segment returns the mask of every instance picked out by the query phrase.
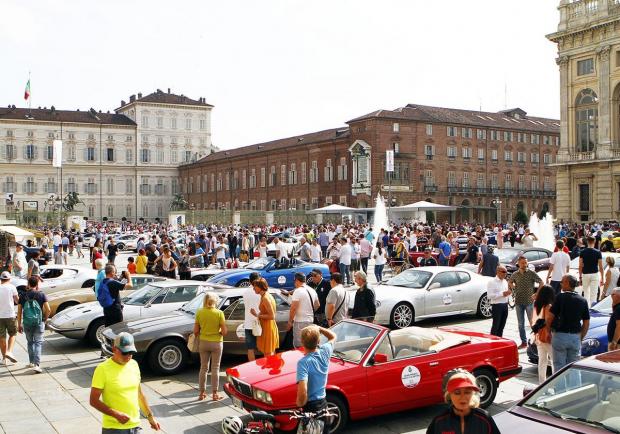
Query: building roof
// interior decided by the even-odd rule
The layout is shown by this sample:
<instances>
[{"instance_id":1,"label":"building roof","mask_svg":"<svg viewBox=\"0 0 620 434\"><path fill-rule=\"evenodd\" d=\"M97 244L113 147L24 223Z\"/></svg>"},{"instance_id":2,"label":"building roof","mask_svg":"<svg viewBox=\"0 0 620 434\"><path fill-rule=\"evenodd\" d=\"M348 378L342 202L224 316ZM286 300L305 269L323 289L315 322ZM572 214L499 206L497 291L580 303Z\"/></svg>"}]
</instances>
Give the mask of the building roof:
<instances>
[{"instance_id":1,"label":"building roof","mask_svg":"<svg viewBox=\"0 0 620 434\"><path fill-rule=\"evenodd\" d=\"M16 120L37 121L56 122L79 123L118 125L135 126L135 122L124 115L113 113L106 113L98 112L93 109L84 111L58 110L53 106L50 108L35 108L31 109L25 108L18 108L13 105L8 107L0 107L0 120Z\"/></svg>"},{"instance_id":2,"label":"building roof","mask_svg":"<svg viewBox=\"0 0 620 434\"><path fill-rule=\"evenodd\" d=\"M156 103L162 104L185 105L207 107L214 107L206 102L204 97L200 97L197 101L184 95L178 95L170 92L169 88L167 93L157 88L156 91L143 97L139 92L136 99L136 95L131 95L127 104L122 100L120 108L135 102Z\"/></svg>"},{"instance_id":3,"label":"building roof","mask_svg":"<svg viewBox=\"0 0 620 434\"><path fill-rule=\"evenodd\" d=\"M342 127L299 135L267 142L255 144L234 149L223 150L210 154L197 162L206 162L217 161L269 151L294 147L305 146L338 139L349 137L350 133L348 127Z\"/></svg>"},{"instance_id":4,"label":"building roof","mask_svg":"<svg viewBox=\"0 0 620 434\"><path fill-rule=\"evenodd\" d=\"M353 119L347 122L348 123L374 118L381 118L399 120L406 120L426 122L478 126L482 126L490 128L524 130L539 132L559 133L560 126L559 120L528 116L522 109L516 108L495 112L487 112L428 106L413 104L408 104L407 106L393 110L378 110Z\"/></svg>"}]
</instances>

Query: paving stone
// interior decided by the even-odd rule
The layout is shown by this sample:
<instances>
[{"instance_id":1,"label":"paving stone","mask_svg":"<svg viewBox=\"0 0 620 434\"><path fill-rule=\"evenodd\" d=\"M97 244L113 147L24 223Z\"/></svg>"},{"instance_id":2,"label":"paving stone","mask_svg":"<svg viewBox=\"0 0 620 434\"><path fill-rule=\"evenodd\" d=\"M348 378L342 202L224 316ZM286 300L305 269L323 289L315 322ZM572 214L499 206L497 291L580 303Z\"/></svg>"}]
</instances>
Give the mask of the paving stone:
<instances>
[{"instance_id":1,"label":"paving stone","mask_svg":"<svg viewBox=\"0 0 620 434\"><path fill-rule=\"evenodd\" d=\"M12 402L4 403L0 408L0 420L7 431L7 425L3 423L16 422L22 419L31 421L44 420L42 414L33 402L29 400L22 400L15 402L15 405L10 405Z\"/></svg>"},{"instance_id":2,"label":"paving stone","mask_svg":"<svg viewBox=\"0 0 620 434\"><path fill-rule=\"evenodd\" d=\"M48 421L53 422L62 420L92 417L90 413L79 403L71 399L64 402L48 401L39 406L39 409Z\"/></svg>"},{"instance_id":3,"label":"paving stone","mask_svg":"<svg viewBox=\"0 0 620 434\"><path fill-rule=\"evenodd\" d=\"M52 425L59 434L74 434L97 433L101 431L101 422L90 416L88 417L83 417L72 419L65 419L52 422Z\"/></svg>"},{"instance_id":4,"label":"paving stone","mask_svg":"<svg viewBox=\"0 0 620 434\"><path fill-rule=\"evenodd\" d=\"M2 422L2 427L6 434L30 434L34 433L39 434L59 434L50 423L42 419L32 420L25 419L23 420L13 420L5 422Z\"/></svg>"}]
</instances>

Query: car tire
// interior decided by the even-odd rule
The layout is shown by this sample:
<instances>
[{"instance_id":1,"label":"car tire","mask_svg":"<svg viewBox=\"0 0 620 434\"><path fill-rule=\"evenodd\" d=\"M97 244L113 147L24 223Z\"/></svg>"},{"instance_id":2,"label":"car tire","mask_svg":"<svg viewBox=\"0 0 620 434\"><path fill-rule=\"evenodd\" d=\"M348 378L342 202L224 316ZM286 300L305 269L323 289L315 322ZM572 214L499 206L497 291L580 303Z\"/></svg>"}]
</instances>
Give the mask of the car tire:
<instances>
[{"instance_id":1,"label":"car tire","mask_svg":"<svg viewBox=\"0 0 620 434\"><path fill-rule=\"evenodd\" d=\"M247 287L251 286L250 283L251 282L247 279L242 279L244 280L240 280L236 285L236 287Z\"/></svg>"},{"instance_id":2,"label":"car tire","mask_svg":"<svg viewBox=\"0 0 620 434\"><path fill-rule=\"evenodd\" d=\"M400 329L408 327L414 324L415 320L415 311L413 307L409 303L405 302L400 302L393 308L390 317L390 323L391 327Z\"/></svg>"},{"instance_id":3,"label":"car tire","mask_svg":"<svg viewBox=\"0 0 620 434\"><path fill-rule=\"evenodd\" d=\"M85 288L94 287L95 283L95 280L91 279L87 279L82 285L82 288Z\"/></svg>"},{"instance_id":4,"label":"car tire","mask_svg":"<svg viewBox=\"0 0 620 434\"><path fill-rule=\"evenodd\" d=\"M488 299L487 294L483 294L480 298L477 304L477 311L476 313L478 317L483 318L491 318L492 316L492 310L490 302Z\"/></svg>"},{"instance_id":5,"label":"car tire","mask_svg":"<svg viewBox=\"0 0 620 434\"><path fill-rule=\"evenodd\" d=\"M118 243L117 246L118 250L120 251L124 250L126 246L125 245L124 243Z\"/></svg>"},{"instance_id":6,"label":"car tire","mask_svg":"<svg viewBox=\"0 0 620 434\"><path fill-rule=\"evenodd\" d=\"M105 327L104 318L98 318L91 322L89 326L86 336L87 339L90 344L95 347L100 347L101 345L100 340L99 342L99 337L101 333Z\"/></svg>"},{"instance_id":7,"label":"car tire","mask_svg":"<svg viewBox=\"0 0 620 434\"><path fill-rule=\"evenodd\" d=\"M173 375L183 370L189 359L189 356L186 344L176 339L164 339L154 344L148 351L148 355L147 360L150 368L156 373L162 375Z\"/></svg>"},{"instance_id":8,"label":"car tire","mask_svg":"<svg viewBox=\"0 0 620 434\"><path fill-rule=\"evenodd\" d=\"M56 309L56 313L54 314L57 314L62 311L68 308L79 304L78 302L72 301L70 302L66 302L62 304Z\"/></svg>"},{"instance_id":9,"label":"car tire","mask_svg":"<svg viewBox=\"0 0 620 434\"><path fill-rule=\"evenodd\" d=\"M492 404L497 393L498 387L497 375L489 369L483 368L474 371L473 374L475 376L477 384L480 389L480 408L486 408Z\"/></svg>"},{"instance_id":10,"label":"car tire","mask_svg":"<svg viewBox=\"0 0 620 434\"><path fill-rule=\"evenodd\" d=\"M329 431L330 434L335 434L341 432L348 422L349 418L349 412L348 407L346 403L343 398L337 395L332 393L328 393L326 399L329 412L338 416L333 417L331 423Z\"/></svg>"}]
</instances>

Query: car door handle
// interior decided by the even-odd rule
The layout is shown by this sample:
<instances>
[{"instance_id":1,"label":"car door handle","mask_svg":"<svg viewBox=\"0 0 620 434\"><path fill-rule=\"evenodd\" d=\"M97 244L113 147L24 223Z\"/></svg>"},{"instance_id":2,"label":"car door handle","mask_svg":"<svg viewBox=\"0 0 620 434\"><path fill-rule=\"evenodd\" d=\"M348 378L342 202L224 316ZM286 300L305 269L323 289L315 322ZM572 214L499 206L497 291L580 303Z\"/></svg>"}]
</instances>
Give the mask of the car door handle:
<instances>
[{"instance_id":1,"label":"car door handle","mask_svg":"<svg viewBox=\"0 0 620 434\"><path fill-rule=\"evenodd\" d=\"M438 364L440 363L436 361L434 362L430 362L429 365L430 366L432 367L440 365Z\"/></svg>"}]
</instances>

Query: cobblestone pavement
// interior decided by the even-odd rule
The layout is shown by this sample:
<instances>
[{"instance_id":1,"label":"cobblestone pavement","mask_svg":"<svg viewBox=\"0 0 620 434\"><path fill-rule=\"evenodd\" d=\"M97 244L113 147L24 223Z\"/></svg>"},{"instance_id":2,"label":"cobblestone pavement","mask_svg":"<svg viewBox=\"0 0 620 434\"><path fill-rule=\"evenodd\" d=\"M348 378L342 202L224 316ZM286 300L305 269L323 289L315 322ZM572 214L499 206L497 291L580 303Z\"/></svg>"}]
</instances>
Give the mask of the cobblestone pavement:
<instances>
[{"instance_id":1,"label":"cobblestone pavement","mask_svg":"<svg viewBox=\"0 0 620 434\"><path fill-rule=\"evenodd\" d=\"M100 352L81 341L72 340L46 331L42 360L43 374L33 374L26 366L28 360L24 335L19 335L14 353L21 362L11 366L0 366L0 388L3 397L0 407L0 434L37 433L87 434L100 432L100 414L88 405L91 380L95 368L100 361ZM241 414L228 399L215 403L207 401L197 402L197 386L198 366L194 364L181 374L173 377L157 377L143 366L143 388L150 402L153 412L160 421L163 433L218 433L221 419L228 415ZM423 433L434 415L440 411L439 405L350 423L345 433ZM493 415L509 407L522 396L523 385L537 383L536 367L527 361L525 353L521 351L520 355L523 371L519 376L501 384L495 402L489 409ZM473 330L488 332L491 320L480 320L471 316L456 316L426 321L418 324L424 326L456 325ZM516 314L511 310L506 328L506 337L518 340ZM222 362L222 377L225 368L244 362L243 358L225 358ZM145 433L153 432L144 420L143 425ZM127 255L123 253L119 266L126 262Z\"/></svg>"}]
</instances>

